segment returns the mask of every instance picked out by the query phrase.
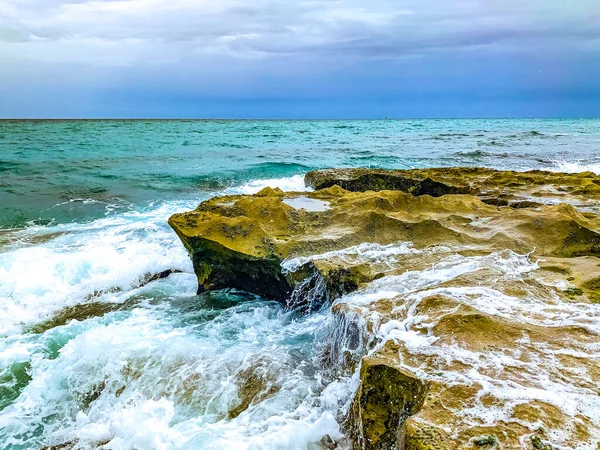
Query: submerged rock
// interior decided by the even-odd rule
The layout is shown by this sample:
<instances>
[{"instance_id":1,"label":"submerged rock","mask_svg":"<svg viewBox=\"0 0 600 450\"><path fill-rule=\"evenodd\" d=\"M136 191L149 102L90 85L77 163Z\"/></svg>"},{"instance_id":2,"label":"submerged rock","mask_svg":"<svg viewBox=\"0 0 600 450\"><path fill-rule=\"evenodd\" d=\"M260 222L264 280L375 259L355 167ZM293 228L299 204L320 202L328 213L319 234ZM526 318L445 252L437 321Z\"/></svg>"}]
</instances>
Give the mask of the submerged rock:
<instances>
[{"instance_id":1,"label":"submerged rock","mask_svg":"<svg viewBox=\"0 0 600 450\"><path fill-rule=\"evenodd\" d=\"M266 188L257 194L215 198L200 204L194 211L173 215L169 222L191 255L200 291L234 288L276 300L289 307L308 312L335 301L333 312L339 323L364 322L364 331L353 331L354 348L361 348L360 383L350 411L345 411L348 434L355 449L396 449L415 450L487 448L592 448L600 442L598 382L600 375L597 319L600 314L600 219L596 212L600 190L600 178L593 174L561 174L537 171L521 173L474 168L401 171L350 169L309 172L305 180L318 191L297 193ZM230 413L231 418L240 414L266 392L260 378L251 373L240 387L240 402ZM354 370L360 359L333 344L323 361L342 361ZM324 440L320 446L338 445Z\"/></svg>"},{"instance_id":2,"label":"submerged rock","mask_svg":"<svg viewBox=\"0 0 600 450\"><path fill-rule=\"evenodd\" d=\"M120 286L106 290L100 291L96 291L92 294L87 296L84 303L66 307L54 313L52 317L44 321L24 329L28 332L38 334L59 326L62 326L73 320L82 321L94 317L100 317L106 314L114 311L130 309L137 304L140 300L134 297L122 303L103 302L94 300L106 294L121 292ZM152 274L148 274L135 285L134 289L138 289L158 280L166 278L173 274L182 272L176 269L168 269L158 273Z\"/></svg>"},{"instance_id":3,"label":"submerged rock","mask_svg":"<svg viewBox=\"0 0 600 450\"><path fill-rule=\"evenodd\" d=\"M46 446L41 449L42 450L70 450L74 448L78 443L75 439L74 441L71 441L56 445Z\"/></svg>"}]
</instances>

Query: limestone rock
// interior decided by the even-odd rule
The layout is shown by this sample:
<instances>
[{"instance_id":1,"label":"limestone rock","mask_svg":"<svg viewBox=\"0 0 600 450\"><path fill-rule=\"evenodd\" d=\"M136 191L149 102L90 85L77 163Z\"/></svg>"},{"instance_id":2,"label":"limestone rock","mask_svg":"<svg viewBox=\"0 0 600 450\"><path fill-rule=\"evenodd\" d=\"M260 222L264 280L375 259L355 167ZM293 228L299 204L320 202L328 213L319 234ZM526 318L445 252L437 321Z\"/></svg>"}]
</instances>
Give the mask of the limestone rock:
<instances>
[{"instance_id":1,"label":"limestone rock","mask_svg":"<svg viewBox=\"0 0 600 450\"><path fill-rule=\"evenodd\" d=\"M354 345L342 348L332 343L322 360L360 368L360 384L345 423L354 449L420 450L516 448L537 449L564 448L595 448L600 440L598 381L600 377L598 322L600 295L600 179L592 173L562 174L537 171L521 173L472 168L401 171L351 169L310 172L305 179L317 192L284 192L269 187L255 195L239 195L210 199L192 211L171 216L169 222L190 253L201 291L229 288L244 290L306 312L331 302L335 321L346 325ZM265 384L265 374L250 370L239 387L240 403L232 406L229 417L234 417L278 387ZM325 439L320 446L338 445Z\"/></svg>"},{"instance_id":2,"label":"limestone rock","mask_svg":"<svg viewBox=\"0 0 600 450\"><path fill-rule=\"evenodd\" d=\"M246 291L285 303L289 300L295 288L304 282L300 288L311 292L322 301L330 301L381 275L386 270L371 264L329 264L322 258L312 258L321 262L304 268L294 276L282 267L284 260L326 253L325 259L334 257L332 252L366 243L388 245L401 241L410 241L417 248L440 245L470 246L482 252L509 249L522 253L533 252L537 255L563 257L600 255L600 221L596 215L583 215L570 205L562 204L533 209L498 208L488 205L472 195L446 195L442 197L416 196L398 191L349 192L336 186L311 193L287 193L267 188L255 196L245 195L216 198L201 203L196 210L171 216L169 222L190 253L198 279L199 291L232 288ZM315 211L293 208L285 201L299 198L327 203L328 209ZM312 277L312 286L305 279Z\"/></svg>"},{"instance_id":3,"label":"limestone rock","mask_svg":"<svg viewBox=\"0 0 600 450\"><path fill-rule=\"evenodd\" d=\"M362 360L361 373L361 383L352 407L350 421L352 425L351 430L355 449L365 448L383 450L399 448L397 444L402 427L407 418L418 412L422 405L427 391L427 384L406 370L395 366L396 362L380 355L366 357Z\"/></svg>"},{"instance_id":4,"label":"limestone rock","mask_svg":"<svg viewBox=\"0 0 600 450\"><path fill-rule=\"evenodd\" d=\"M584 201L591 207L598 206L588 200L600 200L600 177L591 172L569 174L536 170L525 172L503 171L476 167L462 168L451 167L445 168L402 170L367 169L326 169L309 172L305 177L305 183L315 189L321 189L336 185L351 191L362 191L397 190L417 196L426 195L437 197L448 194L471 194L479 197L486 203L496 206L509 206L517 208L525 208L538 207L542 204L568 200Z\"/></svg>"}]
</instances>

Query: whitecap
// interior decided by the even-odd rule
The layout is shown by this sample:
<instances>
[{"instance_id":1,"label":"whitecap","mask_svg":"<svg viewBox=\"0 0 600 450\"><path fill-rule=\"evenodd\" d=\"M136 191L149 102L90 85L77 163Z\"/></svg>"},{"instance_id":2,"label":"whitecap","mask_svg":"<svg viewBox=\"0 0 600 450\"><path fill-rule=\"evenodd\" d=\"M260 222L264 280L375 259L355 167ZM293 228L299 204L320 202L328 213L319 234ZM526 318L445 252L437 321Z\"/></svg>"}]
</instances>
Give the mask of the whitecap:
<instances>
[{"instance_id":1,"label":"whitecap","mask_svg":"<svg viewBox=\"0 0 600 450\"><path fill-rule=\"evenodd\" d=\"M550 168L551 171L559 172L572 173L592 172L600 176L600 162L595 162L580 160L573 161L561 160L556 160L552 161L552 165Z\"/></svg>"},{"instance_id":2,"label":"whitecap","mask_svg":"<svg viewBox=\"0 0 600 450\"><path fill-rule=\"evenodd\" d=\"M279 188L284 191L295 191L302 192L313 191L313 189L305 185L304 180L304 175L293 175L295 176L270 179L264 179L254 180L240 186L228 189L228 193L235 194L254 194L266 187Z\"/></svg>"}]
</instances>

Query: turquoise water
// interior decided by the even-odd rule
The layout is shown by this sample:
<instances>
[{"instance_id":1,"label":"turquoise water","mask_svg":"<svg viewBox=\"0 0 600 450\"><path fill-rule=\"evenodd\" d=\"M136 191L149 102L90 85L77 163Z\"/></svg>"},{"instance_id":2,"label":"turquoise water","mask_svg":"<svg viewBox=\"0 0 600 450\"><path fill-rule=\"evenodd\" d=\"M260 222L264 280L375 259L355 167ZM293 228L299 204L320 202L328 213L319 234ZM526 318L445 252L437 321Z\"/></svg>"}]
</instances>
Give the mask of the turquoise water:
<instances>
[{"instance_id":1,"label":"turquoise water","mask_svg":"<svg viewBox=\"0 0 600 450\"><path fill-rule=\"evenodd\" d=\"M32 221L39 223L80 221L94 219L109 213L144 207L152 202L189 198L202 193L212 193L256 179L278 178L303 173L313 168L352 166L399 168L436 166L477 165L517 169L557 167L555 161L569 161L592 166L600 164L600 119L569 120L496 120L473 120L245 121L0 121L0 228L21 227Z\"/></svg>"},{"instance_id":2,"label":"turquoise water","mask_svg":"<svg viewBox=\"0 0 600 450\"><path fill-rule=\"evenodd\" d=\"M304 189L302 174L313 168L351 166L396 168L471 165L520 170L539 168L554 170L600 172L600 120L511 120L272 121L0 121L0 450L34 449L69 442L81 449L316 449L325 434L336 440L343 438L342 420L356 385L356 374L340 372L339 365L329 357L335 341L360 355L355 336L325 310L304 317L271 302L236 292L195 295L196 282L187 253L165 221L171 214L195 207L203 199L223 193L253 193L268 185L288 190ZM182 272L144 285L148 276L169 269ZM260 388L249 405L242 409L241 398L258 384Z\"/></svg>"}]
</instances>

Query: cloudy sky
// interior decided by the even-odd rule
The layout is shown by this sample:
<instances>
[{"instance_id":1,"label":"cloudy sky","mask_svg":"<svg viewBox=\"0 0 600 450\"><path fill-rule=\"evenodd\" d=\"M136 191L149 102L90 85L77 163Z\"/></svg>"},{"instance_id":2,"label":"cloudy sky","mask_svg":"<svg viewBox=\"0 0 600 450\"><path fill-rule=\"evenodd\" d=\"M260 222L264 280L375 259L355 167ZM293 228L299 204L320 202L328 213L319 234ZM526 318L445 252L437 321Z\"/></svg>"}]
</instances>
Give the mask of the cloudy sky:
<instances>
[{"instance_id":1,"label":"cloudy sky","mask_svg":"<svg viewBox=\"0 0 600 450\"><path fill-rule=\"evenodd\" d=\"M0 0L0 117L355 117L600 116L600 0L167 0Z\"/></svg>"}]
</instances>

